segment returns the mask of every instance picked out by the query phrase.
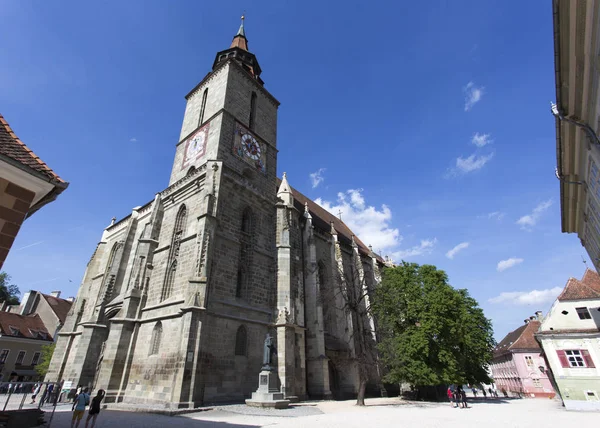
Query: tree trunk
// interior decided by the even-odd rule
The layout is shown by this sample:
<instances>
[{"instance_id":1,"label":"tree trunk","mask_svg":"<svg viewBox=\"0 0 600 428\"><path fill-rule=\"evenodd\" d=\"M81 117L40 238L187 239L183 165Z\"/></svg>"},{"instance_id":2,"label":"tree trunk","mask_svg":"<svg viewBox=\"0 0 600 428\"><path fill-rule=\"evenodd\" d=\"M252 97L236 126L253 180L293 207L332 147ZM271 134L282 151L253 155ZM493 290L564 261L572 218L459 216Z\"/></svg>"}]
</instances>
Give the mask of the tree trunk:
<instances>
[{"instance_id":1,"label":"tree trunk","mask_svg":"<svg viewBox=\"0 0 600 428\"><path fill-rule=\"evenodd\" d=\"M365 395L367 382L362 375L360 379L356 405L359 406L365 406Z\"/></svg>"}]
</instances>

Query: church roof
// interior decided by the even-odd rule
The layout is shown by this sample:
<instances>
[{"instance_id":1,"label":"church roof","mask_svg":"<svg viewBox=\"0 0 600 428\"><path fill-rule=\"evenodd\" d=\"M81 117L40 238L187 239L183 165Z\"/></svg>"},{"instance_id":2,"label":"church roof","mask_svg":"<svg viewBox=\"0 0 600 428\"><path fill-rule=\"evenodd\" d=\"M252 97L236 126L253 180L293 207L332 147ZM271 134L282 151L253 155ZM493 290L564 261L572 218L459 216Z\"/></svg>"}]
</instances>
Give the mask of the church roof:
<instances>
[{"instance_id":1,"label":"church roof","mask_svg":"<svg viewBox=\"0 0 600 428\"><path fill-rule=\"evenodd\" d=\"M243 49L243 50L248 51L248 42L245 35L244 22L245 17L242 14L241 20L241 24L236 35L235 35L230 47L231 48L237 47Z\"/></svg>"},{"instance_id":2,"label":"church roof","mask_svg":"<svg viewBox=\"0 0 600 428\"><path fill-rule=\"evenodd\" d=\"M559 301L579 300L586 299L596 299L600 298L600 277L598 273L588 268L584 274L583 278L580 281L574 278L570 278L562 292L558 297Z\"/></svg>"},{"instance_id":3,"label":"church roof","mask_svg":"<svg viewBox=\"0 0 600 428\"><path fill-rule=\"evenodd\" d=\"M46 177L49 181L66 184L57 174L17 137L3 116L0 113L0 154L9 158L20 165L24 169L41 174Z\"/></svg>"},{"instance_id":4,"label":"church roof","mask_svg":"<svg viewBox=\"0 0 600 428\"><path fill-rule=\"evenodd\" d=\"M338 235L339 240L349 245L351 244L353 236L361 254L370 255L371 251L352 231L340 218L332 214L291 186L290 186L292 194L294 198L294 207L303 213L306 205L312 217L314 226L323 231L329 233L332 223ZM384 259L375 253L378 262L385 263ZM277 178L277 188L281 183L281 179Z\"/></svg>"}]
</instances>

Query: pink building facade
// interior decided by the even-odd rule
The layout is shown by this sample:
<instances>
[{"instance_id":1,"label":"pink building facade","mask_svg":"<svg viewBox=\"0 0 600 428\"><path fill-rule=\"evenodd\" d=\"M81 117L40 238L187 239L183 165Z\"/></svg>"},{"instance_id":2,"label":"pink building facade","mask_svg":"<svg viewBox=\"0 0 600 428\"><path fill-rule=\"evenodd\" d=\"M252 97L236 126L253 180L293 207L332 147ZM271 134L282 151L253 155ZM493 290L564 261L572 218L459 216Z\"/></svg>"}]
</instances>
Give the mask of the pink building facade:
<instances>
[{"instance_id":1,"label":"pink building facade","mask_svg":"<svg viewBox=\"0 0 600 428\"><path fill-rule=\"evenodd\" d=\"M499 343L494 352L494 357L491 367L492 375L499 393L505 393L510 396L539 397L555 397L555 392L548 377L546 364L542 355L542 349L534 336L540 326L540 322L536 317L526 320L524 325L511 332Z\"/></svg>"}]
</instances>

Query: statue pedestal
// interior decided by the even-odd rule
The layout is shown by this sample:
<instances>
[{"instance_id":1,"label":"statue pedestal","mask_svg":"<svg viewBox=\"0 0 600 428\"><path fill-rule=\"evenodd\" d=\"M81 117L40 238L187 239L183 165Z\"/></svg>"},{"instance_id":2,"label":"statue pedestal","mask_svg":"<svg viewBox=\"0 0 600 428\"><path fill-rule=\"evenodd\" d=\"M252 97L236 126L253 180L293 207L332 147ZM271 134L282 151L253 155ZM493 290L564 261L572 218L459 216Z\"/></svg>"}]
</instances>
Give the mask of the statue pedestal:
<instances>
[{"instance_id":1,"label":"statue pedestal","mask_svg":"<svg viewBox=\"0 0 600 428\"><path fill-rule=\"evenodd\" d=\"M247 405L255 407L268 407L280 409L287 408L290 402L289 400L284 399L284 394L280 392L277 386L277 374L266 367L263 368L259 375L259 385L257 391L252 394L252 398L245 400Z\"/></svg>"}]
</instances>

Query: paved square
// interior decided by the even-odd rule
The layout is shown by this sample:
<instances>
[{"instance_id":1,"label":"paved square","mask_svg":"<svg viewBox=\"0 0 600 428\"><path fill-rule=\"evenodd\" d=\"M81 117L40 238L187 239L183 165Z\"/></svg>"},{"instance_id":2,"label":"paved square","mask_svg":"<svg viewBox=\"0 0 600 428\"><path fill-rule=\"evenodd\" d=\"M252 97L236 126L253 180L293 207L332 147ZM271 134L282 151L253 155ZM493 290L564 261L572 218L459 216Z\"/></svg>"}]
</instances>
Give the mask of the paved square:
<instances>
[{"instance_id":1,"label":"paved square","mask_svg":"<svg viewBox=\"0 0 600 428\"><path fill-rule=\"evenodd\" d=\"M399 427L432 428L454 426L463 426L485 428L502 428L544 426L579 426L596 424L599 414L590 412L566 412L556 400L544 399L486 400L471 402L471 409L461 409L451 408L449 404L404 402L396 398L387 399L369 399L365 407L355 407L353 401L308 402L299 404L288 410L276 411L257 410L243 405L220 406L208 411L173 417L153 414L108 410L102 411L96 426L100 428L118 427L139 428L191 427L196 428L214 427L218 428L271 427L293 428L300 427L329 427L360 428ZM59 406L50 427L55 428L69 427L71 414L69 406Z\"/></svg>"}]
</instances>

